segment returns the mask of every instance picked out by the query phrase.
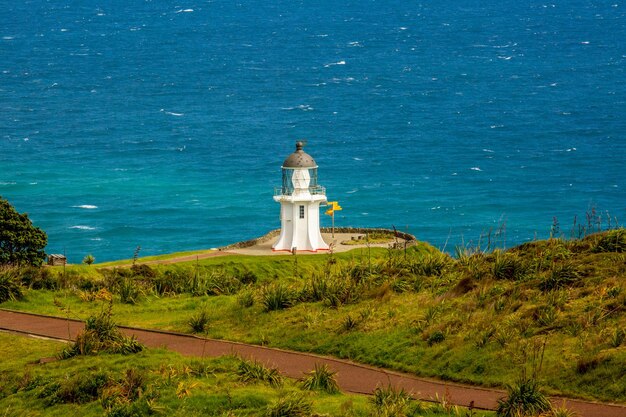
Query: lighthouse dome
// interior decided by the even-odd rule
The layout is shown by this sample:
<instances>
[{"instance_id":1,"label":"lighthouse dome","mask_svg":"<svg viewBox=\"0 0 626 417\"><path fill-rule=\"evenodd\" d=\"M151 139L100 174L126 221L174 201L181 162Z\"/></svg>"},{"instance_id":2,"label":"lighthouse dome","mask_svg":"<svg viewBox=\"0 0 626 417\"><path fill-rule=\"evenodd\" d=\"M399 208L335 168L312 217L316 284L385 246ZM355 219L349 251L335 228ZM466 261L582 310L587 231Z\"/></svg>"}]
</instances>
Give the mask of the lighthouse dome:
<instances>
[{"instance_id":1,"label":"lighthouse dome","mask_svg":"<svg viewBox=\"0 0 626 417\"><path fill-rule=\"evenodd\" d=\"M296 144L296 151L294 152L285 159L282 166L284 168L316 168L317 164L311 156L302 150L304 145L303 141L297 141Z\"/></svg>"}]
</instances>

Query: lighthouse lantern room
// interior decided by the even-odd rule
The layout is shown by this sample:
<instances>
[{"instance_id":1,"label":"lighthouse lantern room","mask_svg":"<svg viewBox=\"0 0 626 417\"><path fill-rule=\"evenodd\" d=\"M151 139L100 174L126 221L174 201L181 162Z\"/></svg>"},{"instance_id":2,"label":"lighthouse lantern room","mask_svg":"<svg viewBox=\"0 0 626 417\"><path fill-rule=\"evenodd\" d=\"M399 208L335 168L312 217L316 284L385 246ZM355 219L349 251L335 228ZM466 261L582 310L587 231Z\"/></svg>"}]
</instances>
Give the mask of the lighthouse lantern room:
<instances>
[{"instance_id":1,"label":"lighthouse lantern room","mask_svg":"<svg viewBox=\"0 0 626 417\"><path fill-rule=\"evenodd\" d=\"M280 210L281 230L279 239L272 247L274 251L311 251L326 250L330 247L323 240L320 232L319 209L321 203L327 203L325 189L317 184L317 166L313 158L303 151L304 142L298 141L296 145L296 151L286 158L282 166L282 186L275 189L274 200L280 203Z\"/></svg>"}]
</instances>

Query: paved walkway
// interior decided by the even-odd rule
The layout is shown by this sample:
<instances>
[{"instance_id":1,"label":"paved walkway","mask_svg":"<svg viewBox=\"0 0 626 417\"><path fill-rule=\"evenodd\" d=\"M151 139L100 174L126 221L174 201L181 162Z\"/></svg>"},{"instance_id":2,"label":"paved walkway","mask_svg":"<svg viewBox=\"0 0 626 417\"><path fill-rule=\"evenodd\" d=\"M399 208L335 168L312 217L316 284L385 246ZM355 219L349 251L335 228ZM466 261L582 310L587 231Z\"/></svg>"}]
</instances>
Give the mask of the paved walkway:
<instances>
[{"instance_id":1,"label":"paved walkway","mask_svg":"<svg viewBox=\"0 0 626 417\"><path fill-rule=\"evenodd\" d=\"M126 327L120 327L125 334L136 336L140 342L149 347L162 347L189 356L212 357L230 354L235 354L245 358L252 358L279 369L284 375L294 378L301 378L303 373L314 369L316 364L326 364L337 373L337 381L344 392L371 394L377 386L389 384L403 388L417 398L430 401L445 398L452 404L468 406L472 403L475 408L488 409L495 409L498 400L506 394L502 391L475 387L420 378L409 375L358 364L348 361L310 354L282 350L219 340L205 339L189 335ZM73 340L78 332L83 329L83 322L72 320L4 310L0 309L0 329L15 332L66 340ZM569 409L575 411L579 417L626 417L626 406L594 403L554 397L553 402L558 406L564 405Z\"/></svg>"}]
</instances>

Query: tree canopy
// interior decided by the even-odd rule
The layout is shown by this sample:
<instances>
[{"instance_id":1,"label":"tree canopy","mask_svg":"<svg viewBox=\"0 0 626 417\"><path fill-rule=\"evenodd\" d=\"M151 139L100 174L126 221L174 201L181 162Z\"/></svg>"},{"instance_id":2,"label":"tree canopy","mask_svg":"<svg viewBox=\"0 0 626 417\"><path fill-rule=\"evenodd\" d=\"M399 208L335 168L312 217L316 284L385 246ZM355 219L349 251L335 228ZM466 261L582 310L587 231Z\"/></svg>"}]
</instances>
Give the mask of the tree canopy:
<instances>
[{"instance_id":1,"label":"tree canopy","mask_svg":"<svg viewBox=\"0 0 626 417\"><path fill-rule=\"evenodd\" d=\"M39 266L44 262L46 256L44 249L47 244L47 236L45 232L34 226L26 213L20 214L15 209L9 202L0 196L0 264L22 265L26 264Z\"/></svg>"}]
</instances>

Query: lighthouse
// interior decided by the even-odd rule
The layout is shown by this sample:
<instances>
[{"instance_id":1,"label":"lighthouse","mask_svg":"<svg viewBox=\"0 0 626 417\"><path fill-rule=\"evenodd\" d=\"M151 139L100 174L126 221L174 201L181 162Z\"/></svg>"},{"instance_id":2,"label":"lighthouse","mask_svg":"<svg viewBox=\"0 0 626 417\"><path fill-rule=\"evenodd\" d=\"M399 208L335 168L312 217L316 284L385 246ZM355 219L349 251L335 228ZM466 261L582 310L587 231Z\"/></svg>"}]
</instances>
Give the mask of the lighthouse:
<instances>
[{"instance_id":1,"label":"lighthouse","mask_svg":"<svg viewBox=\"0 0 626 417\"><path fill-rule=\"evenodd\" d=\"M320 230L319 211L320 204L327 202L324 188L317 184L317 165L312 157L303 151L304 143L298 140L295 151L286 158L282 165L282 186L275 189L274 200L280 203L280 210L281 230L279 239L272 247L274 251L313 251L326 250L330 248L322 238Z\"/></svg>"}]
</instances>

